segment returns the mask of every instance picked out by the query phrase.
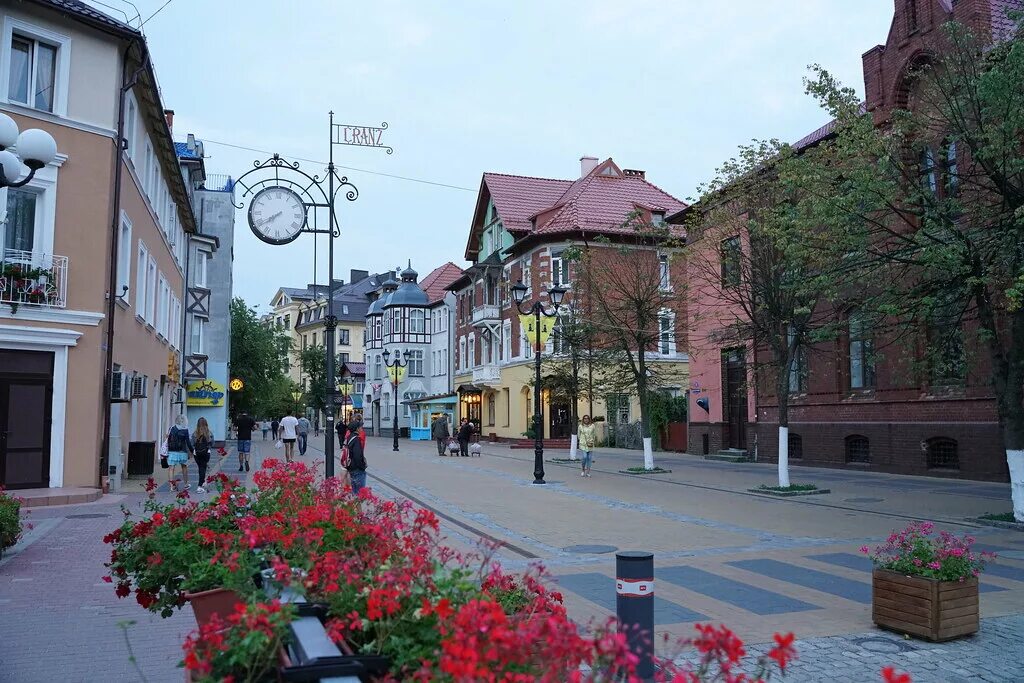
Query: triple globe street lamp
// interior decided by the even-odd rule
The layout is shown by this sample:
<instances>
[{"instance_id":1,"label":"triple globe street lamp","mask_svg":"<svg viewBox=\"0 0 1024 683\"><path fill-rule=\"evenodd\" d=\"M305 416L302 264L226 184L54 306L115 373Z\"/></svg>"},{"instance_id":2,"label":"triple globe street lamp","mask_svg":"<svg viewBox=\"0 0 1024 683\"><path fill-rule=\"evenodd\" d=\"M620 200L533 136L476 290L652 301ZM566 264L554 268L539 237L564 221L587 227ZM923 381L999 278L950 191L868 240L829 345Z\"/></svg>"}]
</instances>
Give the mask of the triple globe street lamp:
<instances>
[{"instance_id":1,"label":"triple globe street lamp","mask_svg":"<svg viewBox=\"0 0 1024 683\"><path fill-rule=\"evenodd\" d=\"M29 129L19 133L17 123L8 115L0 113L0 188L16 188L24 186L32 180L36 172L51 162L57 156L57 147L54 138L48 133L40 129ZM28 167L28 173L22 178L24 167ZM10 151L11 146L15 148L17 153Z\"/></svg>"},{"instance_id":2,"label":"triple globe street lamp","mask_svg":"<svg viewBox=\"0 0 1024 683\"><path fill-rule=\"evenodd\" d=\"M543 434L541 396L541 316L548 317L555 317L567 290L559 286L552 287L548 292L553 307L549 313L540 300L538 300L524 308L524 304L529 288L520 281L510 288L519 313L535 316L535 373L534 396L534 414L533 418L535 459L534 466L534 484L545 484L544 478L543 455Z\"/></svg>"},{"instance_id":3,"label":"triple globe street lamp","mask_svg":"<svg viewBox=\"0 0 1024 683\"><path fill-rule=\"evenodd\" d=\"M399 451L398 436L398 423L399 401L398 391L400 380L400 373L401 369L407 366L411 353L407 350L400 353L396 351L393 363L389 361L391 354L390 350L386 350L382 353L384 366L389 369L394 368L394 378L393 382L395 398L395 411L393 421L393 451Z\"/></svg>"}]
</instances>

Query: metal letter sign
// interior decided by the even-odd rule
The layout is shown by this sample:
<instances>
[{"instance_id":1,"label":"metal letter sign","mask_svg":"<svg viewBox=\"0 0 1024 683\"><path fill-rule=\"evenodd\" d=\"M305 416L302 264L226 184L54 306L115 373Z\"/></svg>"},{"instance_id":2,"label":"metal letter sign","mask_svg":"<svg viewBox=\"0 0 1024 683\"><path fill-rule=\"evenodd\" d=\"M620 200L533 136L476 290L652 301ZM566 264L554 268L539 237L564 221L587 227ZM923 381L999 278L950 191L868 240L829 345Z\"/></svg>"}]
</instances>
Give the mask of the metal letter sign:
<instances>
[{"instance_id":1,"label":"metal letter sign","mask_svg":"<svg viewBox=\"0 0 1024 683\"><path fill-rule=\"evenodd\" d=\"M382 139L383 133L388 127L387 122L382 122L381 127L359 126L343 124L333 124L332 144L381 148L385 150L389 155L393 153L393 147L383 144Z\"/></svg>"}]
</instances>

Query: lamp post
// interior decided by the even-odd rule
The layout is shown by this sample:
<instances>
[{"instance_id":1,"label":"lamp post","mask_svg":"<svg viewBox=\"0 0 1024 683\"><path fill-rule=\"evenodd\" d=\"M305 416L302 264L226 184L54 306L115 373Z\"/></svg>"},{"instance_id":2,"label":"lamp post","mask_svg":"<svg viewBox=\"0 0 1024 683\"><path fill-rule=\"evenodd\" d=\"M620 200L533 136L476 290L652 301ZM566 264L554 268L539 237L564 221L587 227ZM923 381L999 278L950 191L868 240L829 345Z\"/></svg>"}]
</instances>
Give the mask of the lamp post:
<instances>
[{"instance_id":1,"label":"lamp post","mask_svg":"<svg viewBox=\"0 0 1024 683\"><path fill-rule=\"evenodd\" d=\"M538 299L525 309L523 305L528 289L520 280L512 288L512 293L518 310L524 315L534 315L536 323L535 354L534 418L533 416L535 451L534 476L534 484L545 484L544 478L543 455L543 433L541 403L541 349L540 338L541 316L550 317L557 315L558 309L566 292L564 288L557 286L550 288L549 295L554 308L549 313Z\"/></svg>"},{"instance_id":2,"label":"lamp post","mask_svg":"<svg viewBox=\"0 0 1024 683\"><path fill-rule=\"evenodd\" d=\"M54 138L48 133L40 129L29 129L20 133L16 122L8 115L0 113L0 188L16 188L24 186L32 180L36 172L56 158L57 148ZM24 167L28 168L28 174L20 180ZM10 151L9 147L16 147L17 154Z\"/></svg>"},{"instance_id":3,"label":"lamp post","mask_svg":"<svg viewBox=\"0 0 1024 683\"><path fill-rule=\"evenodd\" d=\"M298 412L299 405L303 396L303 392L298 390L291 393L292 397L296 407L296 412Z\"/></svg>"},{"instance_id":4,"label":"lamp post","mask_svg":"<svg viewBox=\"0 0 1024 683\"><path fill-rule=\"evenodd\" d=\"M398 413L399 401L398 394L400 378L400 370L407 365L410 354L408 350L401 353L396 352L394 361L390 362L391 353L388 349L383 352L383 363L387 369L394 368L394 376L395 412L393 420L393 451L399 451L398 438Z\"/></svg>"},{"instance_id":5,"label":"lamp post","mask_svg":"<svg viewBox=\"0 0 1024 683\"><path fill-rule=\"evenodd\" d=\"M354 386L350 379L343 380L340 380L336 386L337 391L341 394L342 398L341 413L341 418L347 421L347 418L345 414L345 406L347 405L349 398Z\"/></svg>"}]
</instances>

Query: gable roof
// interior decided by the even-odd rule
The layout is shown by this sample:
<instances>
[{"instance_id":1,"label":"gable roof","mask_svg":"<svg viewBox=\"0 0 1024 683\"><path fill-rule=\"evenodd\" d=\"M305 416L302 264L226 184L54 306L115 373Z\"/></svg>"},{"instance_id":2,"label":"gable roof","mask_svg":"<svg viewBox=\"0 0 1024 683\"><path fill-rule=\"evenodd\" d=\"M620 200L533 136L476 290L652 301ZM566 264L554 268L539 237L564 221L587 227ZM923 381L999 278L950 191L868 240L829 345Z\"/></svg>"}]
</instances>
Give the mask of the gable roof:
<instances>
[{"instance_id":1,"label":"gable roof","mask_svg":"<svg viewBox=\"0 0 1024 683\"><path fill-rule=\"evenodd\" d=\"M419 283L421 288L427 295L429 304L437 303L443 299L449 285L462 276L462 269L452 262L448 262L438 267L430 273Z\"/></svg>"}]
</instances>

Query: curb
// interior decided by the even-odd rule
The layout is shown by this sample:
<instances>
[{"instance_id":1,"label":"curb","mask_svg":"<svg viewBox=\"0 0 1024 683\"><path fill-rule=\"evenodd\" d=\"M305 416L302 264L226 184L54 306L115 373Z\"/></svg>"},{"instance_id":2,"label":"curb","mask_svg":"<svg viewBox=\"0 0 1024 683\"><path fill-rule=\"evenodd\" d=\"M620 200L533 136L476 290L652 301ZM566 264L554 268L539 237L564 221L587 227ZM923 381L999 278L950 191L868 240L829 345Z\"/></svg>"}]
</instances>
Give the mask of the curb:
<instances>
[{"instance_id":1,"label":"curb","mask_svg":"<svg viewBox=\"0 0 1024 683\"><path fill-rule=\"evenodd\" d=\"M994 527L1009 530L1024 532L1024 523L1009 522L979 518L967 518L967 521L986 526Z\"/></svg>"},{"instance_id":2,"label":"curb","mask_svg":"<svg viewBox=\"0 0 1024 683\"><path fill-rule=\"evenodd\" d=\"M768 495L778 497L792 497L827 494L831 493L831 489L821 489L794 491L778 491L769 489L751 488L746 490L749 492Z\"/></svg>"},{"instance_id":3,"label":"curb","mask_svg":"<svg viewBox=\"0 0 1024 683\"><path fill-rule=\"evenodd\" d=\"M619 473L630 475L650 475L665 474L672 473L672 470L668 470L660 468L655 468L651 470L629 471L631 470L618 470Z\"/></svg>"}]
</instances>

